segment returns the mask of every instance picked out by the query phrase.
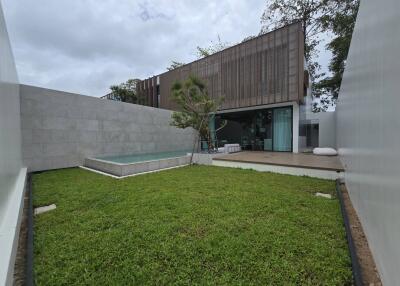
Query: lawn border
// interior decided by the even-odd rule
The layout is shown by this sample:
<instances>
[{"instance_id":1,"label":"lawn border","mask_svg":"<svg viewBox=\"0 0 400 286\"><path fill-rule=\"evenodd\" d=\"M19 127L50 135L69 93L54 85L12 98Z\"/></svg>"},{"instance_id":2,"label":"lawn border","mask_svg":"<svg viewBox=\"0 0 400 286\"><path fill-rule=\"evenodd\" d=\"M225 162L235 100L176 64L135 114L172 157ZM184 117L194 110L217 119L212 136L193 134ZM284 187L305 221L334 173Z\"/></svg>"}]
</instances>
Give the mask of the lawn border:
<instances>
[{"instance_id":1,"label":"lawn border","mask_svg":"<svg viewBox=\"0 0 400 286\"><path fill-rule=\"evenodd\" d=\"M26 281L25 281L27 286L34 286L34 274L33 270L34 258L34 241L33 237L34 233L33 228L34 221L33 216L33 196L32 177L32 173L28 173L27 182L27 186L28 198L28 214L27 218L28 220L27 227L28 229L26 245Z\"/></svg>"},{"instance_id":2,"label":"lawn border","mask_svg":"<svg viewBox=\"0 0 400 286\"><path fill-rule=\"evenodd\" d=\"M343 218L348 246L351 258L352 267L353 279L355 286L363 286L362 272L359 261L357 256L357 252L351 230L348 215L344 204L343 195L340 188L341 184L340 179L336 179L336 191L340 204L341 213Z\"/></svg>"}]
</instances>

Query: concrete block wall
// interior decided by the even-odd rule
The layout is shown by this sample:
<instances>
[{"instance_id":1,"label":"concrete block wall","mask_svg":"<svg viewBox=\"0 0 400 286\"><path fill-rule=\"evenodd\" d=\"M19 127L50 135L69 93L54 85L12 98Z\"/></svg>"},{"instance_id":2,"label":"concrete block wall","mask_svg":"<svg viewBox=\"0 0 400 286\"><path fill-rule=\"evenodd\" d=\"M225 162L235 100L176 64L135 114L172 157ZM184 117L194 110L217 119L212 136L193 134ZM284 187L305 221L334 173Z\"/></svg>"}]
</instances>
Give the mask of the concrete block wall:
<instances>
[{"instance_id":1,"label":"concrete block wall","mask_svg":"<svg viewBox=\"0 0 400 286\"><path fill-rule=\"evenodd\" d=\"M82 165L86 157L184 150L190 150L193 143L194 130L189 129L183 130L170 126L171 111L95 98L86 96L25 85L20 85L21 107L22 155L24 164L32 171L37 171L71 167Z\"/></svg>"}]
</instances>

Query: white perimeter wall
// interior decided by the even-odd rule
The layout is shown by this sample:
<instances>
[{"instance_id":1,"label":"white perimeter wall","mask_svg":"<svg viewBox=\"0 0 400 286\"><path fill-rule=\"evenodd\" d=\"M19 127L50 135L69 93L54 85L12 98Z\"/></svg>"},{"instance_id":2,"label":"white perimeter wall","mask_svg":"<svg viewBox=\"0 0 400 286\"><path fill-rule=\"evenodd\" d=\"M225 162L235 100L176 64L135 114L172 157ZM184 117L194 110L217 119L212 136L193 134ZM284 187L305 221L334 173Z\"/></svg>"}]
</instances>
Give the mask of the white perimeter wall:
<instances>
[{"instance_id":1,"label":"white perimeter wall","mask_svg":"<svg viewBox=\"0 0 400 286\"><path fill-rule=\"evenodd\" d=\"M183 130L170 126L171 116L172 111L102 99L93 97L24 85L20 85L21 106L22 144L23 161L30 171L35 171L73 167L81 165L86 157L98 156L185 150L192 150L194 132L191 128Z\"/></svg>"},{"instance_id":2,"label":"white perimeter wall","mask_svg":"<svg viewBox=\"0 0 400 286\"><path fill-rule=\"evenodd\" d=\"M21 155L20 105L19 95L18 78L4 18L0 2L0 285L11 284L14 261L19 229L20 207L22 201L25 177L22 170Z\"/></svg>"},{"instance_id":3,"label":"white perimeter wall","mask_svg":"<svg viewBox=\"0 0 400 286\"><path fill-rule=\"evenodd\" d=\"M327 147L336 148L336 112L320 112L319 116L319 146L322 147Z\"/></svg>"},{"instance_id":4,"label":"white perimeter wall","mask_svg":"<svg viewBox=\"0 0 400 286\"><path fill-rule=\"evenodd\" d=\"M362 223L379 270L385 285L399 285L400 275L400 93L400 0L362 0L342 85L337 108L337 142L340 154L346 170L345 177L352 201L357 211Z\"/></svg>"},{"instance_id":5,"label":"white perimeter wall","mask_svg":"<svg viewBox=\"0 0 400 286\"><path fill-rule=\"evenodd\" d=\"M317 120L319 124L319 147L327 147L336 148L336 112L321 112L315 113L309 112L311 113L307 113L307 119L312 120Z\"/></svg>"},{"instance_id":6,"label":"white perimeter wall","mask_svg":"<svg viewBox=\"0 0 400 286\"><path fill-rule=\"evenodd\" d=\"M2 205L7 202L10 190L10 183L13 183L21 167L21 150L20 111L19 91L17 74L7 32L3 15L0 6L0 186L1 190L0 195L0 219L1 217Z\"/></svg>"}]
</instances>

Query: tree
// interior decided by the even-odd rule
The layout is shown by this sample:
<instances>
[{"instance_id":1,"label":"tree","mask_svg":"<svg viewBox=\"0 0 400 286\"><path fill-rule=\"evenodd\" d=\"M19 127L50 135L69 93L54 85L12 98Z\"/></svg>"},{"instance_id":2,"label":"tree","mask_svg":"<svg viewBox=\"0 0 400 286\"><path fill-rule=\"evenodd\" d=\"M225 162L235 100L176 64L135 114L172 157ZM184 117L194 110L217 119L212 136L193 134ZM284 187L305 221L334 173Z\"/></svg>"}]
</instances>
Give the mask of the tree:
<instances>
[{"instance_id":1,"label":"tree","mask_svg":"<svg viewBox=\"0 0 400 286\"><path fill-rule=\"evenodd\" d=\"M353 32L357 17L360 0L347 0L345 1L346 8L334 14L327 20L325 25L334 33L334 38L328 43L327 47L332 53L332 57L329 66L329 71L333 74L326 77L316 84L315 89L317 93L317 96L323 94L330 94L335 99L337 99L339 94L341 83L347 57L351 42Z\"/></svg>"},{"instance_id":2,"label":"tree","mask_svg":"<svg viewBox=\"0 0 400 286\"><path fill-rule=\"evenodd\" d=\"M218 42L211 42L211 45L207 47L203 48L199 46L197 46L197 55L198 59L200 59L211 55L215 53L223 50L231 46L228 42L222 42L220 37L218 34Z\"/></svg>"},{"instance_id":3,"label":"tree","mask_svg":"<svg viewBox=\"0 0 400 286\"><path fill-rule=\"evenodd\" d=\"M123 83L122 83L118 85L114 85L110 87L112 95L113 95L115 99L124 102L136 104L142 104L142 105L146 104L146 102L145 98L138 93L136 89L136 87L137 83L141 81L138 79L130 79Z\"/></svg>"},{"instance_id":4,"label":"tree","mask_svg":"<svg viewBox=\"0 0 400 286\"><path fill-rule=\"evenodd\" d=\"M240 42L243 43L252 39L256 38L258 36L251 35L246 37Z\"/></svg>"},{"instance_id":5,"label":"tree","mask_svg":"<svg viewBox=\"0 0 400 286\"><path fill-rule=\"evenodd\" d=\"M215 148L214 147L211 132L209 124L223 100L222 98L215 100L211 99L208 93L205 82L192 75L184 82L176 81L171 88L173 100L177 103L181 111L173 112L172 117L171 125L183 129L190 127L198 132L198 138L194 141L191 161L192 163L193 154L196 148L196 145L199 139L205 139L208 144L208 152Z\"/></svg>"},{"instance_id":6,"label":"tree","mask_svg":"<svg viewBox=\"0 0 400 286\"><path fill-rule=\"evenodd\" d=\"M316 113L321 112L327 112L329 108L330 107L334 107L336 104L336 99L331 96L327 95L321 95L318 99L313 101L312 106L312 112Z\"/></svg>"},{"instance_id":7,"label":"tree","mask_svg":"<svg viewBox=\"0 0 400 286\"><path fill-rule=\"evenodd\" d=\"M180 67L186 64L184 63L178 62L176 61L172 61L170 66L168 67L167 68L168 71L170 71Z\"/></svg>"},{"instance_id":8,"label":"tree","mask_svg":"<svg viewBox=\"0 0 400 286\"><path fill-rule=\"evenodd\" d=\"M265 33L296 22L301 22L303 27L304 37L305 56L309 66L309 71L312 78L314 80L320 77L318 73L320 66L316 59L318 55L317 45L321 42L320 36L322 32L326 32L329 27L326 22L333 14L340 13L345 9L345 2L349 0L267 0L267 7L262 16L261 21L263 25L261 33Z\"/></svg>"},{"instance_id":9,"label":"tree","mask_svg":"<svg viewBox=\"0 0 400 286\"><path fill-rule=\"evenodd\" d=\"M220 38L220 36L218 36L218 42L214 43L215 42L211 42L210 46L203 48L199 46L197 46L196 51L196 55L198 59L200 59L211 55L215 53L223 50L231 46L228 42L222 42ZM185 65L185 63L174 61L173 60L168 68L167 66L167 70L170 71ZM244 39L243 42L250 39L255 37L256 36L251 36Z\"/></svg>"}]
</instances>

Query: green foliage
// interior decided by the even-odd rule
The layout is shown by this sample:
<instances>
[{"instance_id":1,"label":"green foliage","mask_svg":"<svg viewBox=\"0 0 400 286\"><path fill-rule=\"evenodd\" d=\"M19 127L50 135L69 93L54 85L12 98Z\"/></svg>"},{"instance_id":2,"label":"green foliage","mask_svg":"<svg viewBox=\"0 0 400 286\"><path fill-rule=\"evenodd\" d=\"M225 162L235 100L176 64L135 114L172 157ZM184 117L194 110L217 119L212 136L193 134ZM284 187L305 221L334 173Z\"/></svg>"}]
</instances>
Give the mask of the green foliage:
<instances>
[{"instance_id":1,"label":"green foliage","mask_svg":"<svg viewBox=\"0 0 400 286\"><path fill-rule=\"evenodd\" d=\"M312 112L316 113L321 112L327 112L330 106L331 107L336 106L336 99L331 96L327 95L321 95L318 99L318 100L313 102L312 105Z\"/></svg>"},{"instance_id":2,"label":"green foliage","mask_svg":"<svg viewBox=\"0 0 400 286\"><path fill-rule=\"evenodd\" d=\"M218 109L224 98L221 98L215 100L210 97L207 90L205 82L191 74L188 79L183 82L176 81L171 88L173 100L178 104L180 111L178 112L173 112L172 117L171 125L182 129L190 127L196 130L201 138L207 140L209 144L208 145L209 150L214 148L211 136L209 125L210 121Z\"/></svg>"},{"instance_id":3,"label":"green foliage","mask_svg":"<svg viewBox=\"0 0 400 286\"><path fill-rule=\"evenodd\" d=\"M35 285L42 285L351 285L351 265L338 201L315 197L314 192L334 193L335 183L330 181L237 169L203 166L192 166L118 180L77 168L51 171L33 175L34 206L40 206L55 203L58 209L35 216L34 257Z\"/></svg>"},{"instance_id":4,"label":"green foliage","mask_svg":"<svg viewBox=\"0 0 400 286\"><path fill-rule=\"evenodd\" d=\"M138 79L130 79L126 82L118 85L114 85L110 87L112 94L116 100L119 100L123 102L131 103L136 104L142 104L142 105L146 104L145 97L137 93L136 87L137 83L141 81Z\"/></svg>"},{"instance_id":5,"label":"green foliage","mask_svg":"<svg viewBox=\"0 0 400 286\"><path fill-rule=\"evenodd\" d=\"M330 62L329 69L333 76L326 77L315 85L316 95L317 96L324 94L331 94L335 100L338 97L342 79L342 76L345 68L345 64L350 46L353 32L357 17L360 0L348 0L344 1L345 9L331 15L324 25L334 33L334 37L326 47L332 52L332 57Z\"/></svg>"},{"instance_id":6,"label":"green foliage","mask_svg":"<svg viewBox=\"0 0 400 286\"><path fill-rule=\"evenodd\" d=\"M264 25L261 32L264 33L292 23L298 22L302 22L305 38L305 56L309 65L309 69L312 79L316 79L324 75L318 74L320 66L316 59L318 56L317 46L321 41L320 37L323 32L328 32L331 27L327 22L329 22L334 14L342 14L347 8L346 2L350 0L267 0L267 7L262 16L261 21Z\"/></svg>"},{"instance_id":7,"label":"green foliage","mask_svg":"<svg viewBox=\"0 0 400 286\"><path fill-rule=\"evenodd\" d=\"M247 41L251 40L257 37L258 36L251 35L246 37L240 42L243 43Z\"/></svg>"},{"instance_id":8,"label":"green foliage","mask_svg":"<svg viewBox=\"0 0 400 286\"><path fill-rule=\"evenodd\" d=\"M176 61L172 61L170 66L168 67L167 68L168 71L171 71L175 69L185 65L185 63L178 62Z\"/></svg>"},{"instance_id":9,"label":"green foliage","mask_svg":"<svg viewBox=\"0 0 400 286\"><path fill-rule=\"evenodd\" d=\"M200 59L206 57L223 50L231 46L228 42L222 42L220 37L218 34L218 41L216 42L211 42L211 45L207 47L203 48L199 46L197 46L197 55L198 59Z\"/></svg>"},{"instance_id":10,"label":"green foliage","mask_svg":"<svg viewBox=\"0 0 400 286\"><path fill-rule=\"evenodd\" d=\"M232 46L233 45L228 42L222 42L220 37L218 34L218 40L219 41L215 42L212 41L210 45L206 47L203 47L197 46L196 51L197 58L200 59L206 57L223 50L228 48ZM186 64L180 62L174 61L172 61L170 66L166 68L169 71L173 70ZM241 41L243 42L247 41L256 37L256 36L251 35L251 36L246 37Z\"/></svg>"}]
</instances>

